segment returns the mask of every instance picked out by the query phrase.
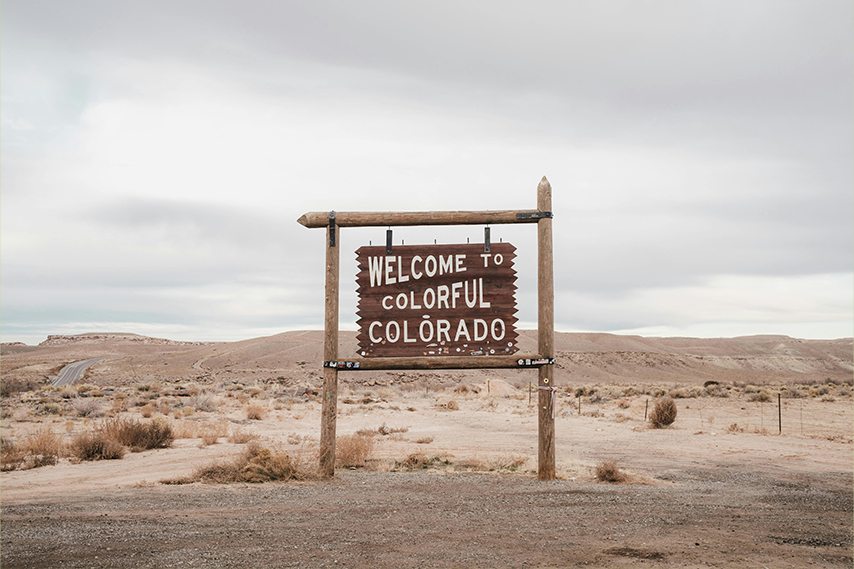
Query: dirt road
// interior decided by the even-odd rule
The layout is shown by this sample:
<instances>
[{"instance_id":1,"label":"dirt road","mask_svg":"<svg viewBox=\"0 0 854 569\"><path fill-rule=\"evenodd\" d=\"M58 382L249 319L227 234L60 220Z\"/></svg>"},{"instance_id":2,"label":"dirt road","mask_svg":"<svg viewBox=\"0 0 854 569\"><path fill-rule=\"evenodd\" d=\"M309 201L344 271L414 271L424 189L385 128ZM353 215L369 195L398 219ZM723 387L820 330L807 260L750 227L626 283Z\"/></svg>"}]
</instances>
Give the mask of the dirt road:
<instances>
[{"instance_id":1,"label":"dirt road","mask_svg":"<svg viewBox=\"0 0 854 569\"><path fill-rule=\"evenodd\" d=\"M527 476L417 472L385 473L343 471L331 482L222 486L154 486L73 493L59 500L46 499L2 506L2 563L5 568L34 567L138 568L173 567L619 567L623 566L806 567L852 567L852 501L850 476L827 475L796 482L711 464L706 469L679 471L680 482L649 485L613 485L577 480L538 482Z\"/></svg>"}]
</instances>

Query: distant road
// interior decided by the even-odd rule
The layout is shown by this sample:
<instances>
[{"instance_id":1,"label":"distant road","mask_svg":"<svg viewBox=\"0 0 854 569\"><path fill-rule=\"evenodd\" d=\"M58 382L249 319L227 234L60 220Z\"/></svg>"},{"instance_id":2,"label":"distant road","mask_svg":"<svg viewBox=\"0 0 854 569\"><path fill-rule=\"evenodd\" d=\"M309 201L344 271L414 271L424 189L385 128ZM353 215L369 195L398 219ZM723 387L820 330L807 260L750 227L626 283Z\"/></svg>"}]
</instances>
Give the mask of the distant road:
<instances>
[{"instance_id":1,"label":"distant road","mask_svg":"<svg viewBox=\"0 0 854 569\"><path fill-rule=\"evenodd\" d=\"M56 386L71 385L82 376L86 369L93 364L107 358L101 357L79 361L66 365L60 372L56 379L51 382L51 385Z\"/></svg>"}]
</instances>

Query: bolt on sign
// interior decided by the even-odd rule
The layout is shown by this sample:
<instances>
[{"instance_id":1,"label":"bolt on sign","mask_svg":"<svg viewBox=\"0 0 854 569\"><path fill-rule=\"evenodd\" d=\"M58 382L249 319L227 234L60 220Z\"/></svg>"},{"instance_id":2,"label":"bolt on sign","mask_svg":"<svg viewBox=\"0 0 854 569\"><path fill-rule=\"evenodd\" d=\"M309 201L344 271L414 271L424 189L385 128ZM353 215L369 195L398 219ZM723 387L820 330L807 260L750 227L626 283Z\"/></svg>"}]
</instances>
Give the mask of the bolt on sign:
<instances>
[{"instance_id":1,"label":"bolt on sign","mask_svg":"<svg viewBox=\"0 0 854 569\"><path fill-rule=\"evenodd\" d=\"M395 246L390 254L384 246L368 246L357 249L358 335L359 353L364 357L447 356L510 355L518 350L517 343L515 289L516 272L513 266L516 248L508 243L492 243L487 253L483 244L459 244Z\"/></svg>"}]
</instances>

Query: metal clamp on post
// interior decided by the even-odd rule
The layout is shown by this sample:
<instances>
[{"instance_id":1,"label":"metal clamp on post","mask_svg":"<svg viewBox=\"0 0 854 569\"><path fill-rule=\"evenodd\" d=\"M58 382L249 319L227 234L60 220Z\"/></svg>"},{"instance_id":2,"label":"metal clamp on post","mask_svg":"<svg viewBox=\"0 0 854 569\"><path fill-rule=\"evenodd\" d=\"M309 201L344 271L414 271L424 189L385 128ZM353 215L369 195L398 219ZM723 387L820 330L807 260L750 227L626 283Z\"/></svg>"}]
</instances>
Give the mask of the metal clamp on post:
<instances>
[{"instance_id":1,"label":"metal clamp on post","mask_svg":"<svg viewBox=\"0 0 854 569\"><path fill-rule=\"evenodd\" d=\"M323 368L346 369L360 369L360 363L351 361L323 361Z\"/></svg>"},{"instance_id":2,"label":"metal clamp on post","mask_svg":"<svg viewBox=\"0 0 854 569\"><path fill-rule=\"evenodd\" d=\"M335 216L335 210L329 212L329 247L335 247L336 243Z\"/></svg>"},{"instance_id":3,"label":"metal clamp on post","mask_svg":"<svg viewBox=\"0 0 854 569\"><path fill-rule=\"evenodd\" d=\"M484 229L484 252L489 253L491 249L491 242L490 227L486 226Z\"/></svg>"},{"instance_id":4,"label":"metal clamp on post","mask_svg":"<svg viewBox=\"0 0 854 569\"><path fill-rule=\"evenodd\" d=\"M554 365L556 360L553 358L538 358L534 359L521 359L517 360L517 365L520 367L538 367L544 365Z\"/></svg>"},{"instance_id":5,"label":"metal clamp on post","mask_svg":"<svg viewBox=\"0 0 854 569\"><path fill-rule=\"evenodd\" d=\"M538 211L540 212L522 213L516 213L516 220L538 219L549 218L553 218L553 212L549 211Z\"/></svg>"}]
</instances>

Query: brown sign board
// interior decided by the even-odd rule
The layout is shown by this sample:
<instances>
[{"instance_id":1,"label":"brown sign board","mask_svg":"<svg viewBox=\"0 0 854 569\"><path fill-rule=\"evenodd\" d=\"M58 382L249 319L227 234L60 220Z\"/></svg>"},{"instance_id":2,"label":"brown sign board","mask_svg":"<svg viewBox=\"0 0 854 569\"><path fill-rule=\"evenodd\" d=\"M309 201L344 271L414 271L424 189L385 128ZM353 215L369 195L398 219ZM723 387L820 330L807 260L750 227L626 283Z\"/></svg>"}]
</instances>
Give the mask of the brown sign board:
<instances>
[{"instance_id":1,"label":"brown sign board","mask_svg":"<svg viewBox=\"0 0 854 569\"><path fill-rule=\"evenodd\" d=\"M469 356L511 355L517 351L515 286L516 274L514 267L515 247L508 243L492 243L488 253L482 244L459 244L396 246L388 254L385 246L368 246L357 249L358 334L359 354L364 357Z\"/></svg>"}]
</instances>

